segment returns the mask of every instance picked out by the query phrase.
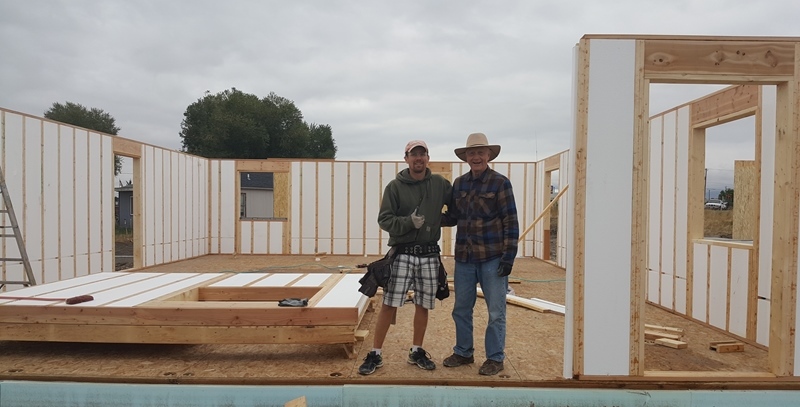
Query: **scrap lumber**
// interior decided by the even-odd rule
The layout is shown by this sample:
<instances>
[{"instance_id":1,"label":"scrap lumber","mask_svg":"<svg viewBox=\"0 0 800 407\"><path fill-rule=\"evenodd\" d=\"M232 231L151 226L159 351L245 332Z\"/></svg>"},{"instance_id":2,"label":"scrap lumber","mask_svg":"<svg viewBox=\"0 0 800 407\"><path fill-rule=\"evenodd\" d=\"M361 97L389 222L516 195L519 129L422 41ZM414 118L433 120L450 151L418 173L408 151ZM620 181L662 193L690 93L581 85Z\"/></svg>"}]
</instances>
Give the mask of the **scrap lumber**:
<instances>
[{"instance_id":1,"label":"scrap lumber","mask_svg":"<svg viewBox=\"0 0 800 407\"><path fill-rule=\"evenodd\" d=\"M718 353L743 352L744 350L744 343L739 341L733 340L723 340L721 341L713 341L709 342L709 349L714 350Z\"/></svg>"},{"instance_id":2,"label":"scrap lumber","mask_svg":"<svg viewBox=\"0 0 800 407\"><path fill-rule=\"evenodd\" d=\"M655 340L660 339L664 339L679 340L684 336L681 334L669 333L665 332L645 329L645 339Z\"/></svg>"},{"instance_id":3,"label":"scrap lumber","mask_svg":"<svg viewBox=\"0 0 800 407\"><path fill-rule=\"evenodd\" d=\"M645 324L645 329L655 331L664 331L682 334L684 334L684 330L683 328L664 326L648 324Z\"/></svg>"},{"instance_id":4,"label":"scrap lumber","mask_svg":"<svg viewBox=\"0 0 800 407\"><path fill-rule=\"evenodd\" d=\"M682 341L665 338L659 338L655 340L655 344L672 348L677 349L683 349L687 348L688 344Z\"/></svg>"},{"instance_id":5,"label":"scrap lumber","mask_svg":"<svg viewBox=\"0 0 800 407\"><path fill-rule=\"evenodd\" d=\"M547 312L555 313L561 315L565 315L565 306L563 305L541 299L537 298L530 298L530 300L539 306L546 309L546 313Z\"/></svg>"},{"instance_id":6,"label":"scrap lumber","mask_svg":"<svg viewBox=\"0 0 800 407\"><path fill-rule=\"evenodd\" d=\"M563 308L559 309L559 307L563 307L558 304L538 299L529 299L513 295L507 295L506 298L508 304L516 305L542 313L550 313L564 315L564 311ZM483 297L482 289L478 287L477 290L477 294L479 297ZM450 291L455 291L454 284L449 284Z\"/></svg>"},{"instance_id":7,"label":"scrap lumber","mask_svg":"<svg viewBox=\"0 0 800 407\"><path fill-rule=\"evenodd\" d=\"M369 334L369 330L356 330L355 333L355 337L356 341L363 341Z\"/></svg>"}]
</instances>

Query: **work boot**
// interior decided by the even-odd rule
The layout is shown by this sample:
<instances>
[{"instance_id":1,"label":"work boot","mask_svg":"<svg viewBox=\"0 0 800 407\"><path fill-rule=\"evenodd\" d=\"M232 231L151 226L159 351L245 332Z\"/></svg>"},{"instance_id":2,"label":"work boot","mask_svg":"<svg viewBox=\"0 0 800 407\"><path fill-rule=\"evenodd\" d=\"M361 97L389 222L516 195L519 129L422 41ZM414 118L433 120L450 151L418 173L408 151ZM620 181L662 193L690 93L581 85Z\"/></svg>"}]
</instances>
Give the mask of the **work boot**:
<instances>
[{"instance_id":1,"label":"work boot","mask_svg":"<svg viewBox=\"0 0 800 407\"><path fill-rule=\"evenodd\" d=\"M448 357L443 360L443 365L446 367L456 367L468 364L474 363L474 356L465 357L454 353Z\"/></svg>"},{"instance_id":2,"label":"work boot","mask_svg":"<svg viewBox=\"0 0 800 407\"><path fill-rule=\"evenodd\" d=\"M495 361L488 358L479 369L479 375L485 375L489 376L491 375L495 375L504 369L504 365L503 362Z\"/></svg>"}]
</instances>

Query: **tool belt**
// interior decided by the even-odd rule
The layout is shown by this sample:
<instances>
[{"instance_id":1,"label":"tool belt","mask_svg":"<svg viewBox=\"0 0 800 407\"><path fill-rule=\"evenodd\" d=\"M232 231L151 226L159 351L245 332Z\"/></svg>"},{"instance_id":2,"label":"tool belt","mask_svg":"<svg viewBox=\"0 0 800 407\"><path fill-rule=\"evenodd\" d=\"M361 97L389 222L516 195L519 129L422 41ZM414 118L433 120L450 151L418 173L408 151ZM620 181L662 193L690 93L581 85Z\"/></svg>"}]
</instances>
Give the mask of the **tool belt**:
<instances>
[{"instance_id":1,"label":"tool belt","mask_svg":"<svg viewBox=\"0 0 800 407\"><path fill-rule=\"evenodd\" d=\"M423 256L437 255L441 252L439 245L436 243L425 243L421 244L402 244L394 246L396 250L396 254L404 254L425 257Z\"/></svg>"}]
</instances>

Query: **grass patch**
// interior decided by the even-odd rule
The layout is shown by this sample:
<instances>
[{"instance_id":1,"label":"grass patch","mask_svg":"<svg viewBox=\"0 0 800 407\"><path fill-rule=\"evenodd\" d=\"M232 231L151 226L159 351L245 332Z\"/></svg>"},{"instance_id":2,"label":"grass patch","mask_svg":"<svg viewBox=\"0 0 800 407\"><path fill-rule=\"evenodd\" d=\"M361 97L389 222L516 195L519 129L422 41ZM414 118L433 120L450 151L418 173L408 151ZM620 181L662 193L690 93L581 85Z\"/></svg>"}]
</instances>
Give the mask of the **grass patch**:
<instances>
[{"instance_id":1,"label":"grass patch","mask_svg":"<svg viewBox=\"0 0 800 407\"><path fill-rule=\"evenodd\" d=\"M115 227L115 243L133 243L133 229L129 228Z\"/></svg>"}]
</instances>

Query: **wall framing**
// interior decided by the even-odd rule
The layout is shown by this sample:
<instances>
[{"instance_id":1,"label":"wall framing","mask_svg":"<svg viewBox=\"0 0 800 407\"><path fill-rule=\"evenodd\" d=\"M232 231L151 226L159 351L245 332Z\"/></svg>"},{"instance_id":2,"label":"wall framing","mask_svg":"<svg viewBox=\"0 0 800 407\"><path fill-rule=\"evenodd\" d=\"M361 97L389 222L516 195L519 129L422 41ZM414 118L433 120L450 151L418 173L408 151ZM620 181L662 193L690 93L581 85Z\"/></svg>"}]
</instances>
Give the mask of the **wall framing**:
<instances>
[{"instance_id":1,"label":"wall framing","mask_svg":"<svg viewBox=\"0 0 800 407\"><path fill-rule=\"evenodd\" d=\"M203 158L113 135L103 134L14 111L0 108L0 160L18 216L37 282L43 283L114 270L114 155L130 157L133 164L134 270L210 254L353 255L379 255L385 252L388 235L379 228L376 221L384 186L406 165L402 162L310 160L227 160ZM545 166L567 165L569 156L566 151L538 162L493 162L492 167L513 179L521 223L531 222L544 199L540 191L546 190L537 176ZM239 175L240 171L266 171L275 173L275 220L239 219ZM470 169L464 162L430 162L431 170L451 180ZM542 246L542 229L527 236L520 246L519 256L533 256ZM22 280L22 265L3 261L0 270L6 280ZM445 255L452 254L455 229L444 229L441 242ZM0 256L14 257L9 245L0 241ZM21 287L7 286L2 290L13 290Z\"/></svg>"},{"instance_id":2,"label":"wall framing","mask_svg":"<svg viewBox=\"0 0 800 407\"><path fill-rule=\"evenodd\" d=\"M793 376L796 355L794 332L797 323L798 203L800 160L798 146L800 59L800 39L792 38L628 36L587 35L582 38L576 49L576 102L575 131L571 160L575 174L571 210L573 234L572 259L567 265L568 285L573 287L567 310L565 357L565 376L583 378L644 375L641 357L643 353L642 314L646 292L648 199L647 182L649 154L648 141L647 89L651 83L728 84L777 85L777 99L773 208L770 323L769 354L772 373L777 376ZM599 140L617 146L617 154L632 158L623 168L604 159ZM601 292L611 286L619 293L630 292L626 300L605 301L602 318L595 315ZM607 179L594 175L599 171L620 183L631 182L604 195L594 192L598 185L609 187ZM631 225L600 234L595 231L602 225L601 215L611 218L619 225ZM617 252L628 266L624 267L596 253ZM599 357L595 351L600 343L605 354ZM702 129L696 129L690 140L702 135ZM689 204L699 199L690 193ZM632 329L613 329L628 324ZM626 208L623 214L614 205ZM603 331L600 324L612 327ZM689 219L697 218L689 211ZM689 233L695 232L690 223Z\"/></svg>"}]
</instances>

